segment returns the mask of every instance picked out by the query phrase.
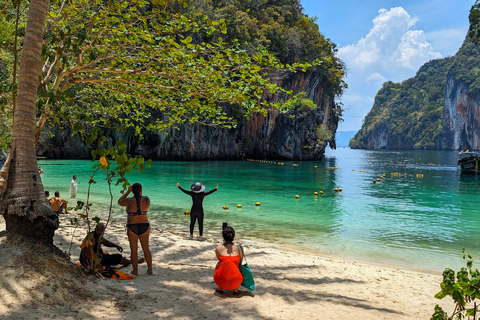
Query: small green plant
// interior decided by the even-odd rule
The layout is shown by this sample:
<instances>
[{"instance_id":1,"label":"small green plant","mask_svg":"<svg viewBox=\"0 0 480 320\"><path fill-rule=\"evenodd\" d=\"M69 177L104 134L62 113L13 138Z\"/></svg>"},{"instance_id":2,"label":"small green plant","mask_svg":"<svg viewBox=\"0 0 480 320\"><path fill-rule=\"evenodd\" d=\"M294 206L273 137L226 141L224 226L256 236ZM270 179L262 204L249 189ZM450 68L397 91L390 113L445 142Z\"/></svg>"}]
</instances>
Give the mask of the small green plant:
<instances>
[{"instance_id":1,"label":"small green plant","mask_svg":"<svg viewBox=\"0 0 480 320\"><path fill-rule=\"evenodd\" d=\"M94 254L93 246L95 243L93 236L93 229L99 224L100 218L96 216L90 219L91 202L89 202L90 198L91 186L100 181L106 181L107 183L110 196L110 200L108 216L105 226L105 231L111 219L113 203L113 196L111 186L114 179L116 179L115 185L122 184L124 191L130 184L126 175L133 170L140 172L146 168L144 158L140 156L132 157L126 152L126 144L120 140L114 147L106 149L102 148L98 149L92 151L93 172L88 183L86 204L81 201L77 201L77 207L68 208L68 210L81 211L78 216L71 219L72 228L74 228L70 245L70 251L72 246L75 231L78 226L80 219L87 221L88 229L87 235L82 242L80 249L89 248L90 252L89 270L94 273L101 261L101 254ZM97 178L98 173L103 173L102 178ZM147 166L151 167L151 160L148 160ZM95 226L90 226L93 221Z\"/></svg>"},{"instance_id":2,"label":"small green plant","mask_svg":"<svg viewBox=\"0 0 480 320\"><path fill-rule=\"evenodd\" d=\"M449 268L445 269L443 273L443 281L440 283L441 291L435 295L436 298L441 299L450 296L454 301L455 307L451 316L448 315L440 306L436 305L434 313L431 318L431 320L441 320L462 319L466 317L473 320L477 320L478 307L475 300L480 296L480 273L477 269L473 269L473 261L472 256L466 253L465 249L462 249L463 259L467 259L467 268L462 267L460 271L455 274L455 271Z\"/></svg>"},{"instance_id":3,"label":"small green plant","mask_svg":"<svg viewBox=\"0 0 480 320\"><path fill-rule=\"evenodd\" d=\"M287 100L284 104L281 110L283 112L290 111L288 110L294 109L292 110L297 110L299 113L304 114L313 109L317 108L317 106L312 100L308 99L307 94L304 92L300 92L295 96L291 99Z\"/></svg>"}]
</instances>

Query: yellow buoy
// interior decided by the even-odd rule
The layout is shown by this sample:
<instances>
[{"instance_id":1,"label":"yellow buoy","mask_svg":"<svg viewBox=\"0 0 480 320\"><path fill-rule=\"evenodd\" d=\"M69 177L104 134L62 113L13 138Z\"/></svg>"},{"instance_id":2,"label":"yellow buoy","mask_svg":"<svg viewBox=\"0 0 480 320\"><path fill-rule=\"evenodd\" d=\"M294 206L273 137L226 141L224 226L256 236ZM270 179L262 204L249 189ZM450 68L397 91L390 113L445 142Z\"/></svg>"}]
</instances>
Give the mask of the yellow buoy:
<instances>
[{"instance_id":1,"label":"yellow buoy","mask_svg":"<svg viewBox=\"0 0 480 320\"><path fill-rule=\"evenodd\" d=\"M319 191L319 194L323 194L323 191Z\"/></svg>"},{"instance_id":2,"label":"yellow buoy","mask_svg":"<svg viewBox=\"0 0 480 320\"><path fill-rule=\"evenodd\" d=\"M241 208L243 206L241 204L237 204L237 208Z\"/></svg>"},{"instance_id":3,"label":"yellow buoy","mask_svg":"<svg viewBox=\"0 0 480 320\"><path fill-rule=\"evenodd\" d=\"M339 189L337 188L335 188L334 191L339 191Z\"/></svg>"},{"instance_id":4,"label":"yellow buoy","mask_svg":"<svg viewBox=\"0 0 480 320\"><path fill-rule=\"evenodd\" d=\"M318 192L314 192L314 195L318 195Z\"/></svg>"},{"instance_id":5,"label":"yellow buoy","mask_svg":"<svg viewBox=\"0 0 480 320\"><path fill-rule=\"evenodd\" d=\"M256 202L255 204L256 206L260 206L262 204L260 202Z\"/></svg>"},{"instance_id":6,"label":"yellow buoy","mask_svg":"<svg viewBox=\"0 0 480 320\"><path fill-rule=\"evenodd\" d=\"M224 207L223 205L223 209L227 210L228 208L229 210L229 207L225 205Z\"/></svg>"},{"instance_id":7,"label":"yellow buoy","mask_svg":"<svg viewBox=\"0 0 480 320\"><path fill-rule=\"evenodd\" d=\"M295 195L295 198L299 198L300 196L299 195Z\"/></svg>"},{"instance_id":8,"label":"yellow buoy","mask_svg":"<svg viewBox=\"0 0 480 320\"><path fill-rule=\"evenodd\" d=\"M342 191L342 188L338 188L338 191Z\"/></svg>"},{"instance_id":9,"label":"yellow buoy","mask_svg":"<svg viewBox=\"0 0 480 320\"><path fill-rule=\"evenodd\" d=\"M184 211L184 215L190 215L190 211L186 210L188 211Z\"/></svg>"}]
</instances>

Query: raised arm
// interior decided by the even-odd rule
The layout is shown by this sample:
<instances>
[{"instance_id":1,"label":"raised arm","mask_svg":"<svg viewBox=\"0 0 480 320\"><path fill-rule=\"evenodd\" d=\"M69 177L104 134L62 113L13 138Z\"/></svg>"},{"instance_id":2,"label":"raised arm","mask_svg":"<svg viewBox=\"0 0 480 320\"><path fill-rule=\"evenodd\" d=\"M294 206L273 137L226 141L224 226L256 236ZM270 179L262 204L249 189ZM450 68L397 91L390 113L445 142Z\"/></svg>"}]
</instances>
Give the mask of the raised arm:
<instances>
[{"instance_id":1,"label":"raised arm","mask_svg":"<svg viewBox=\"0 0 480 320\"><path fill-rule=\"evenodd\" d=\"M206 196L213 193L214 192L218 190L218 185L216 185L216 188L212 190L205 193L205 197Z\"/></svg>"},{"instance_id":2,"label":"raised arm","mask_svg":"<svg viewBox=\"0 0 480 320\"><path fill-rule=\"evenodd\" d=\"M129 186L128 190L119 198L118 203L119 205L123 206L127 206L127 202L126 199L128 195L129 195L132 190L132 186Z\"/></svg>"},{"instance_id":3,"label":"raised arm","mask_svg":"<svg viewBox=\"0 0 480 320\"><path fill-rule=\"evenodd\" d=\"M191 193L191 192L186 190L181 187L179 183L177 183L177 187L183 192L186 194L190 195Z\"/></svg>"}]
</instances>

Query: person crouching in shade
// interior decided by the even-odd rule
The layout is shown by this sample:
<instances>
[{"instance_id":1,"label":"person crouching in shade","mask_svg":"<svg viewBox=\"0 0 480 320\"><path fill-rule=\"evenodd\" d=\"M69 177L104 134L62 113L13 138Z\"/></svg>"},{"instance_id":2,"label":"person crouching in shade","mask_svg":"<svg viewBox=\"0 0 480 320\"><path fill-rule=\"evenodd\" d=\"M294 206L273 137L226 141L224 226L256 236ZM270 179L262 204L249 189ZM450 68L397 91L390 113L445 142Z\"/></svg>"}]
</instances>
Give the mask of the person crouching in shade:
<instances>
[{"instance_id":1,"label":"person crouching in shade","mask_svg":"<svg viewBox=\"0 0 480 320\"><path fill-rule=\"evenodd\" d=\"M233 242L235 235L235 231L232 227L226 226L221 233L224 240L223 244L218 246L215 250L216 256L219 261L216 266L214 274L214 280L218 288L215 293L223 294L225 290L233 290L233 295L238 297L238 289L244 279L240 271L239 266L243 259L243 255L241 251Z\"/></svg>"}]
</instances>

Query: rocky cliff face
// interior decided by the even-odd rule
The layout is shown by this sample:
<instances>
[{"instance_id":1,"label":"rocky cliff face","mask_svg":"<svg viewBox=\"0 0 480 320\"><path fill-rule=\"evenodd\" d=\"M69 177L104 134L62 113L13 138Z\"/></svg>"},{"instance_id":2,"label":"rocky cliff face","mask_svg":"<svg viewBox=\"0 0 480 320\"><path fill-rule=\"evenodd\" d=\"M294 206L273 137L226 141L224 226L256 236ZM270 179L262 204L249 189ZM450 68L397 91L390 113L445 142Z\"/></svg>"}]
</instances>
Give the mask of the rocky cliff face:
<instances>
[{"instance_id":1,"label":"rocky cliff face","mask_svg":"<svg viewBox=\"0 0 480 320\"><path fill-rule=\"evenodd\" d=\"M480 98L472 95L469 91L468 87L462 80L455 79L450 73L447 78L447 86L445 94L445 104L443 116L443 130L437 143L437 149L459 150L461 149L480 150Z\"/></svg>"},{"instance_id":2,"label":"rocky cliff face","mask_svg":"<svg viewBox=\"0 0 480 320\"><path fill-rule=\"evenodd\" d=\"M111 130L106 130L101 133L107 137L107 145L112 147L118 140L122 140L128 145L128 152L141 155L148 159L159 160L193 160L259 158L299 160L310 160L319 159L323 156L325 147L327 142L319 142L316 129L323 124L334 134L330 142L331 147L335 148L334 137L338 123L338 119L333 111L335 106L334 97L327 94L325 88L326 78L319 72L309 72L301 74L281 74L276 76L285 88L292 89L294 93L306 92L309 99L313 100L317 107L311 110L301 111L292 110L287 114L279 114L278 110L269 111L266 117L260 114L255 114L249 119L241 119L235 129L229 129L217 127L210 127L197 124L185 124L178 130L172 129L162 132L146 132L144 140L139 140L132 132L122 133ZM79 135L73 135L67 130L56 130L51 138L49 132L43 132L41 136L38 151L39 156L51 158L64 158L91 159L90 151L98 146L87 146L81 139ZM284 99L284 96L266 97L275 100Z\"/></svg>"}]
</instances>

